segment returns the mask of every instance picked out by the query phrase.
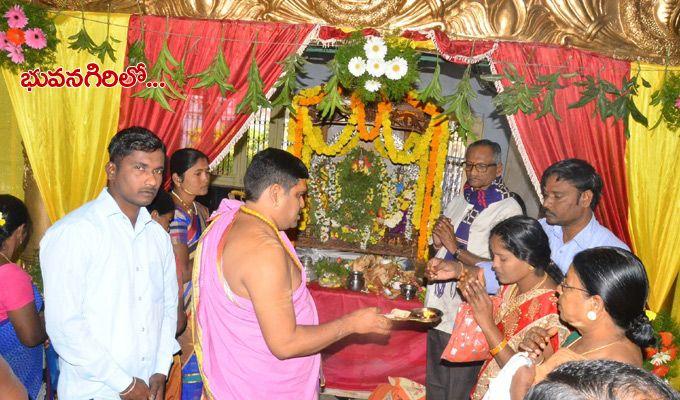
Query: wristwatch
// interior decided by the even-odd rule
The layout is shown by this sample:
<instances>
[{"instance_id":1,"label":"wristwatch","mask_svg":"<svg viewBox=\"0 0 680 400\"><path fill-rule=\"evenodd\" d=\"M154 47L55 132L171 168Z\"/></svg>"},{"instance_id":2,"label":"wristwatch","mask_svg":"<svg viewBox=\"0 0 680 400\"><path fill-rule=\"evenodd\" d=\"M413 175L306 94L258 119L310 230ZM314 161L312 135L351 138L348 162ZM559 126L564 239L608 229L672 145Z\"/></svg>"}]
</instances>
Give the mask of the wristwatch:
<instances>
[{"instance_id":1,"label":"wristwatch","mask_svg":"<svg viewBox=\"0 0 680 400\"><path fill-rule=\"evenodd\" d=\"M461 249L459 248L457 248L455 252L454 251L453 255L456 260L459 260L459 257L461 253Z\"/></svg>"}]
</instances>

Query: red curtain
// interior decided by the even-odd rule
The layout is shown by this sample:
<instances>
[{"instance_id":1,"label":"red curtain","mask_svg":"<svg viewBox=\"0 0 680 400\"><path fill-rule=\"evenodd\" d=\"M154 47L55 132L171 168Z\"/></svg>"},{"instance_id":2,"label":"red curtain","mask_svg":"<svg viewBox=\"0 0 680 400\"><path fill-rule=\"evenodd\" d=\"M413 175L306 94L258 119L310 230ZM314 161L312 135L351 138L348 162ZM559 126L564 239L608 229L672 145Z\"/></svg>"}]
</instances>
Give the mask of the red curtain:
<instances>
[{"instance_id":1,"label":"red curtain","mask_svg":"<svg viewBox=\"0 0 680 400\"><path fill-rule=\"evenodd\" d=\"M543 171L554 162L571 157L584 159L593 165L604 181L603 197L595 212L598 220L626 243L631 244L628 228L628 205L624 161L626 140L622 120L614 123L612 119L603 122L594 113L595 107L593 102L584 107L570 110L566 107L580 98L578 87L571 85L557 92L554 108L561 118L560 122L551 115L538 119L520 112L514 117L523 146L539 179ZM599 76L617 85L630 74L630 63L587 52L555 46L513 43L500 43L493 56L498 72L505 71L510 62L529 83L535 83L537 76L561 71L568 72L582 72L595 77Z\"/></svg>"},{"instance_id":2,"label":"red curtain","mask_svg":"<svg viewBox=\"0 0 680 400\"><path fill-rule=\"evenodd\" d=\"M313 29L314 25L295 25L266 22L198 20L149 16L132 16L129 23L128 48L141 36L141 20L145 29L144 39L148 60L153 66L167 36L169 51L178 60L185 59L185 67L187 75L199 73L210 65L218 50L223 52L231 74L229 81L237 90L222 99L218 87L197 90L190 88L198 82L197 78L189 79L183 90L188 100L168 100L174 112L165 111L156 101L131 97L139 88L123 89L119 125L120 129L134 125L146 127L157 134L165 143L170 154L185 144L198 149L207 154L211 162L229 145L248 119L249 114L233 114L234 107L243 99L247 89L247 76L251 61L251 51L257 40L256 59L263 82L265 93L270 90L280 74L282 68L279 62L300 49Z\"/></svg>"}]
</instances>

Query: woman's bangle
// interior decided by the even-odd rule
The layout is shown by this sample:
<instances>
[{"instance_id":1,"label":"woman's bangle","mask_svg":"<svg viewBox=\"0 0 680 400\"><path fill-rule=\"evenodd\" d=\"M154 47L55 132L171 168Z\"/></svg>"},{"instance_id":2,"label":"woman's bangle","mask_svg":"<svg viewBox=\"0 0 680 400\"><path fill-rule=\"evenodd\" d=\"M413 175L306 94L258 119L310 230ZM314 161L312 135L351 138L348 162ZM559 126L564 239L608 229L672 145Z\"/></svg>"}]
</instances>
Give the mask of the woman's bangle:
<instances>
[{"instance_id":1,"label":"woman's bangle","mask_svg":"<svg viewBox=\"0 0 680 400\"><path fill-rule=\"evenodd\" d=\"M498 345L489 351L489 352L493 358L494 357L498 354L505 348L508 343L506 339L503 339Z\"/></svg>"},{"instance_id":2,"label":"woman's bangle","mask_svg":"<svg viewBox=\"0 0 680 400\"><path fill-rule=\"evenodd\" d=\"M124 391L119 393L119 396L124 396L130 393L134 388L136 384L137 379L133 377L133 379L132 386L128 387L130 388Z\"/></svg>"}]
</instances>

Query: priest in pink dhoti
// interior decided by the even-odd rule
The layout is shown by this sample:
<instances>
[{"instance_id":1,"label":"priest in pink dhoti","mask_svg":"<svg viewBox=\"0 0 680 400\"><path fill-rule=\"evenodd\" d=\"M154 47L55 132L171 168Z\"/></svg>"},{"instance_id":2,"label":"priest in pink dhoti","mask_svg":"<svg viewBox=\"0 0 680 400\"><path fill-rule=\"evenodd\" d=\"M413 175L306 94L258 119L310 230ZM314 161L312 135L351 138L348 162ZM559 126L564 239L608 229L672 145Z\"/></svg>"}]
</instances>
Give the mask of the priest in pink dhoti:
<instances>
[{"instance_id":1,"label":"priest in pink dhoti","mask_svg":"<svg viewBox=\"0 0 680 400\"><path fill-rule=\"evenodd\" d=\"M344 337L354 334L389 335L390 323L377 308L361 309L330 322L319 324L315 303L306 286L304 269L284 231L296 227L307 189L308 170L300 159L284 151L270 148L255 155L245 174L244 183L246 194L246 203L225 199L211 218L211 223L200 242L194 268L192 325L194 323L195 348L205 388L204 393L209 399L256 399L305 400L318 399L320 372L320 350Z\"/></svg>"}]
</instances>

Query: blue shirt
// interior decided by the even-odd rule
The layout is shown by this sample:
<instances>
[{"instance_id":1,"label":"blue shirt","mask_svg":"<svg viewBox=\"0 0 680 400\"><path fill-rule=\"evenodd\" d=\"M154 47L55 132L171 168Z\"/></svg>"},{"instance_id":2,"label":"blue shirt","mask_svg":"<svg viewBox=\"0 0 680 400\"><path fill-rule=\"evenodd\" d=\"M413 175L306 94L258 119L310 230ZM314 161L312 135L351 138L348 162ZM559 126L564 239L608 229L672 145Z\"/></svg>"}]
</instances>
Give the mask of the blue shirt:
<instances>
[{"instance_id":1,"label":"blue shirt","mask_svg":"<svg viewBox=\"0 0 680 400\"><path fill-rule=\"evenodd\" d=\"M178 289L174 256L169 235L150 216L144 207L140 208L134 227L105 188L97 198L64 217L48 230L41 242L40 260L44 282L46 303L45 316L47 332L59 356L60 375L58 389L60 398L72 400L99 399L120 399L118 395L137 377L147 382L149 377L156 373L168 374L173 354L180 349L175 337L178 301Z\"/></svg>"},{"instance_id":2,"label":"blue shirt","mask_svg":"<svg viewBox=\"0 0 680 400\"><path fill-rule=\"evenodd\" d=\"M590 221L571 241L565 243L563 240L563 232L561 226L548 224L545 219L538 220L548 237L551 251L551 258L564 274L566 274L570 266L575 255L580 252L587 249L598 247L608 246L621 248L629 250L628 246L618 238L609 230L600 224L593 215Z\"/></svg>"},{"instance_id":3,"label":"blue shirt","mask_svg":"<svg viewBox=\"0 0 680 400\"><path fill-rule=\"evenodd\" d=\"M551 259L560 269L565 275L570 266L575 255L584 250L596 247L608 246L621 248L629 250L628 246L614 235L610 230L600 224L593 215L587 226L578 233L573 239L566 243L563 240L563 232L561 226L548 224L545 219L538 220L548 237L551 251ZM499 288L499 284L492 268L492 261L478 263L477 266L483 269L486 282L487 292L491 294L496 294Z\"/></svg>"}]
</instances>

